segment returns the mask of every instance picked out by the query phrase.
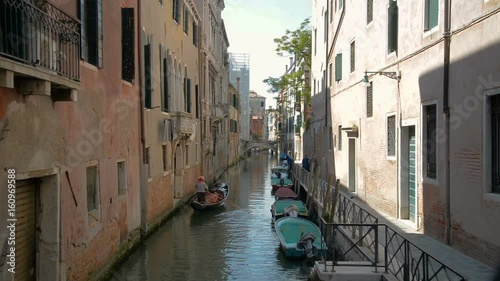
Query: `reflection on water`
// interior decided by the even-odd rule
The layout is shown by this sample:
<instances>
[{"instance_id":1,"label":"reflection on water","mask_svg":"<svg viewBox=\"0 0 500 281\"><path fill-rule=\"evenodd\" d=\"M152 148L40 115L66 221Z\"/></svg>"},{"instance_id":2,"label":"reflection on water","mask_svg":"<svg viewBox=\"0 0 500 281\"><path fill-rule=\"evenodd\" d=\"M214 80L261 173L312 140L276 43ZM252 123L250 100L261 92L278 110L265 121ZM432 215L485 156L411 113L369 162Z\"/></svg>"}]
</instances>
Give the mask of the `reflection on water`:
<instances>
[{"instance_id":1,"label":"reflection on water","mask_svg":"<svg viewBox=\"0 0 500 281\"><path fill-rule=\"evenodd\" d=\"M285 260L279 248L279 241L271 226L270 208L275 198L271 195L270 168L277 165L277 159L266 153L259 153L239 163L224 174L220 181L226 181L230 189L230 195L223 208L202 212L194 211L190 206L185 206L137 249L115 273L112 281L143 281L208 280L307 280L310 269L300 261Z\"/></svg>"}]
</instances>

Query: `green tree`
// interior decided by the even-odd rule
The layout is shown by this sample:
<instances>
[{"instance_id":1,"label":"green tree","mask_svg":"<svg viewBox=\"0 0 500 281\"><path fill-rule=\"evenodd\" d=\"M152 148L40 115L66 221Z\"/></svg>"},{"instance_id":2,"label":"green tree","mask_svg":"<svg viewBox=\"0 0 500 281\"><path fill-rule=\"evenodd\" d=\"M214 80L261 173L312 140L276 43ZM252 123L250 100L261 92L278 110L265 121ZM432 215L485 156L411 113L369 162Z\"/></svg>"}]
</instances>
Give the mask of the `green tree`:
<instances>
[{"instance_id":1,"label":"green tree","mask_svg":"<svg viewBox=\"0 0 500 281\"><path fill-rule=\"evenodd\" d=\"M304 78L304 69L310 69L312 60L311 53L311 44L312 46L310 18L307 18L301 23L299 28L295 30L286 30L285 35L274 39L274 41L277 45L275 51L280 56L294 56L296 63L300 63L293 72L288 71L279 77L269 77L263 81L265 83L269 85L268 93L294 93L298 101L309 103L310 101L310 87L306 82Z\"/></svg>"}]
</instances>

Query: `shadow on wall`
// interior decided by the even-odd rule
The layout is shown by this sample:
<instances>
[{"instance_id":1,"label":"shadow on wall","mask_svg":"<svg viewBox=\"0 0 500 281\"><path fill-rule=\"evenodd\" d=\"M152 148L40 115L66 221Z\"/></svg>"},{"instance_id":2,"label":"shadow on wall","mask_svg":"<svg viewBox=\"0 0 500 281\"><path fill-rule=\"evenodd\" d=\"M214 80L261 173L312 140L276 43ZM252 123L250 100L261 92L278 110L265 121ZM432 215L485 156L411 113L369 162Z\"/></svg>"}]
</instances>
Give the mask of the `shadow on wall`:
<instances>
[{"instance_id":1,"label":"shadow on wall","mask_svg":"<svg viewBox=\"0 0 500 281\"><path fill-rule=\"evenodd\" d=\"M500 234L500 208L498 204L490 204L484 199L486 186L491 186L492 179L491 170L491 152L483 150L483 139L491 139L489 133L491 126L484 117L485 108L489 108L490 95L494 88L500 89L500 65L497 59L500 52L500 41L457 60L453 60L454 48L458 42L466 42L461 37L451 42L451 59L449 71L450 145L451 228L451 239L453 247L493 267L500 263L500 259L496 255L500 250L500 244L494 244L486 241L486 236L491 237L491 230ZM447 140L445 126L445 116L443 112L443 82L444 64L425 73L419 78L420 97L422 102L420 127L415 132L421 132L422 145L417 145L417 152L422 158L417 171L422 170L422 177L432 179L429 181L425 180L422 185L423 198L417 199L423 203L423 209L418 212L423 214L424 233L444 241L446 233L446 181L445 152ZM484 167L490 170L483 174ZM497 229L490 229L494 224ZM486 214L497 214L491 217ZM483 163L483 155L487 157Z\"/></svg>"}]
</instances>

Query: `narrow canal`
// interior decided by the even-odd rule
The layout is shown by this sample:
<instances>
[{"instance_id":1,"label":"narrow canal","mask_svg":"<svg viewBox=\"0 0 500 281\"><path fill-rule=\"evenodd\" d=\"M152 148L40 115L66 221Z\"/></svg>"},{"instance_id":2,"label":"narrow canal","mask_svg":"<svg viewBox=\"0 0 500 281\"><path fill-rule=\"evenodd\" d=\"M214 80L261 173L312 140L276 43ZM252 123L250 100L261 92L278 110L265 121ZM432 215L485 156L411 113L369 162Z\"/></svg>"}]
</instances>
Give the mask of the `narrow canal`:
<instances>
[{"instance_id":1,"label":"narrow canal","mask_svg":"<svg viewBox=\"0 0 500 281\"><path fill-rule=\"evenodd\" d=\"M300 261L285 260L279 248L279 241L272 227L270 208L275 198L271 195L270 168L277 165L277 159L266 152L261 152L250 157L231 168L221 177L221 181L227 182L230 189L230 195L225 207L207 212L194 211L191 207L185 206L137 249L114 274L112 281L167 281L201 280L208 281L231 280L307 280L310 269Z\"/></svg>"}]
</instances>

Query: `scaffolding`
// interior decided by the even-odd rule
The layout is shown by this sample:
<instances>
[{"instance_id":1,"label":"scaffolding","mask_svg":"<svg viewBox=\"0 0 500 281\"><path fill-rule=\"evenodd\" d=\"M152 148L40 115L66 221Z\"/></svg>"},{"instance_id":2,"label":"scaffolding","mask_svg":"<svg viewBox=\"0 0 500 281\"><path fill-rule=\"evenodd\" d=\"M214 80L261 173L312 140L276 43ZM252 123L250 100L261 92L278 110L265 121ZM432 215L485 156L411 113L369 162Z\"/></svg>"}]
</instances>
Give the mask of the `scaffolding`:
<instances>
[{"instance_id":1,"label":"scaffolding","mask_svg":"<svg viewBox=\"0 0 500 281\"><path fill-rule=\"evenodd\" d=\"M237 79L239 76L240 80L239 90L240 92L240 103L241 108L240 123L241 127L240 136L243 140L250 140L250 100L249 96L250 92L250 55L246 53L229 53L229 76L230 82L235 86L233 87L238 88Z\"/></svg>"}]
</instances>

